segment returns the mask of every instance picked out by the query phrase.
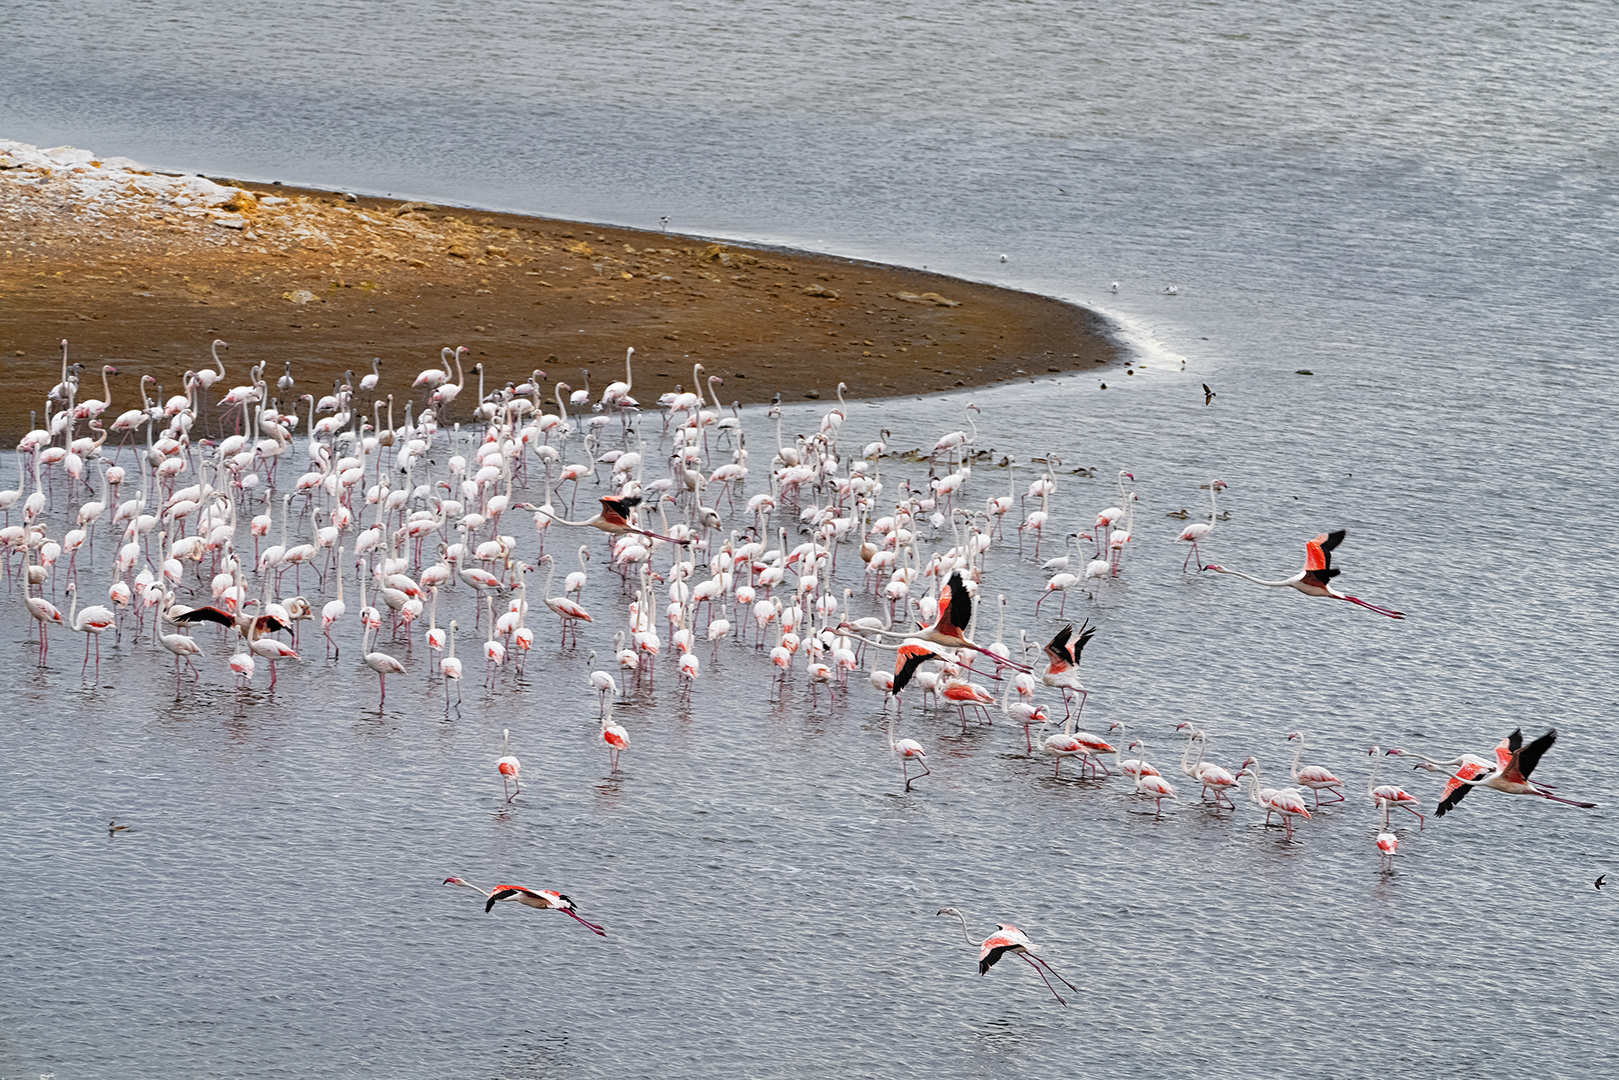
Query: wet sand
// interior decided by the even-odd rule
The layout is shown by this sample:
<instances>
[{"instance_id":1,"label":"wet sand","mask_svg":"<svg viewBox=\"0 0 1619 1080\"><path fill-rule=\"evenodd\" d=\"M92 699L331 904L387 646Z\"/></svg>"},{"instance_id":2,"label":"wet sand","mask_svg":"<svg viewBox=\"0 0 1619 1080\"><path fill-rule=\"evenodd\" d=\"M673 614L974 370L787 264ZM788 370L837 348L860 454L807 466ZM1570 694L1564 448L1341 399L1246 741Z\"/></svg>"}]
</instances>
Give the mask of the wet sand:
<instances>
[{"instance_id":1,"label":"wet sand","mask_svg":"<svg viewBox=\"0 0 1619 1080\"><path fill-rule=\"evenodd\" d=\"M70 187L47 176L35 183L0 185L0 439L17 440L60 376L62 338L69 340L69 358L85 364L80 398L101 397L99 364L117 365L108 417L139 404L139 376L152 374L168 396L182 391L183 373L208 364L212 339L229 342L219 389L246 382L249 365L263 362L271 386L289 361L299 393L325 394L346 369L362 375L381 357L379 397L394 393L401 411L417 371L438 366L441 347L466 345L491 391L541 368L550 382L583 388L582 369L590 368L591 394L623 375L626 348L635 348L635 391L645 405L679 384L689 389L694 361L723 379L722 403L830 397L841 380L852 398L924 393L1094 367L1117 361L1121 352L1100 315L1056 300L917 271L805 253L711 242L697 238L224 180L247 193L211 208L77 198ZM469 413L479 377L470 371L456 412Z\"/></svg>"}]
</instances>

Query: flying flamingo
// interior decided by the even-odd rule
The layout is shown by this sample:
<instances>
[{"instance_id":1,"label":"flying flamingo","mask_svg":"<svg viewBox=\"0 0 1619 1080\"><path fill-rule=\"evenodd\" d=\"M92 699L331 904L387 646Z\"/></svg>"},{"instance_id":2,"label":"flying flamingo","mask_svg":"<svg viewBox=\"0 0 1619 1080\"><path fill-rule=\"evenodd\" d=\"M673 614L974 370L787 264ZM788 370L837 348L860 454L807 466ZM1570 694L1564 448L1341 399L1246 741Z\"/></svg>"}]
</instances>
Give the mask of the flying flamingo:
<instances>
[{"instance_id":1,"label":"flying flamingo","mask_svg":"<svg viewBox=\"0 0 1619 1080\"><path fill-rule=\"evenodd\" d=\"M1525 745L1520 728L1516 729L1493 748L1496 761L1493 765L1476 755L1464 755L1447 762L1439 762L1409 751L1390 749L1389 754L1419 758L1416 768L1449 773L1450 778L1445 785L1436 814L1443 816L1456 806L1472 786L1485 786L1509 794L1532 794L1554 801L1583 808L1592 808L1597 804L1569 799L1550 793L1548 786L1530 781L1529 776L1545 753L1556 742L1556 729L1551 730Z\"/></svg>"},{"instance_id":2,"label":"flying flamingo","mask_svg":"<svg viewBox=\"0 0 1619 1080\"><path fill-rule=\"evenodd\" d=\"M1209 485L1211 497L1211 511L1208 521L1195 523L1186 527L1177 537L1177 541L1191 543L1191 549L1183 563L1183 573L1190 560L1195 557L1199 560L1201 572L1204 565L1198 552L1198 542L1207 538L1213 531L1217 518L1217 508L1215 504L1215 493L1227 486L1222 480L1212 480Z\"/></svg>"},{"instance_id":3,"label":"flying flamingo","mask_svg":"<svg viewBox=\"0 0 1619 1080\"><path fill-rule=\"evenodd\" d=\"M1378 746L1372 746L1367 753L1374 758L1374 765L1367 782L1368 793L1375 805L1382 812L1382 823L1384 828L1388 828L1389 812L1395 806L1401 807L1419 818L1419 828L1425 828L1425 817L1414 808L1418 803L1417 798L1396 785L1376 785L1376 778L1381 765L1384 753Z\"/></svg>"},{"instance_id":4,"label":"flying flamingo","mask_svg":"<svg viewBox=\"0 0 1619 1080\"><path fill-rule=\"evenodd\" d=\"M448 877L442 884L471 888L487 897L485 909L487 914L496 902L513 901L529 907L541 910L559 910L599 936L606 936L603 927L584 920L576 914L574 902L564 894L550 890L532 890L521 886L498 885L488 890L483 890L459 877Z\"/></svg>"},{"instance_id":5,"label":"flying flamingo","mask_svg":"<svg viewBox=\"0 0 1619 1080\"><path fill-rule=\"evenodd\" d=\"M1343 782L1323 766L1310 765L1300 769L1299 762L1305 750L1304 736L1296 731L1288 735L1289 740L1298 740L1300 745L1290 765L1290 775L1295 783L1311 789L1314 795L1316 808L1320 806L1319 794L1322 790L1337 796L1336 801L1346 801L1341 789Z\"/></svg>"},{"instance_id":6,"label":"flying flamingo","mask_svg":"<svg viewBox=\"0 0 1619 1080\"><path fill-rule=\"evenodd\" d=\"M692 543L690 538L676 538L659 534L637 527L630 522L629 515L643 500L639 496L625 497L602 496L600 500L602 508L599 513L583 521L572 521L564 519L550 511L547 507L536 507L528 503L521 504L518 508L545 515L555 523L569 526L594 528L612 535L632 533L667 542L685 545Z\"/></svg>"},{"instance_id":7,"label":"flying flamingo","mask_svg":"<svg viewBox=\"0 0 1619 1080\"><path fill-rule=\"evenodd\" d=\"M521 794L520 779L521 764L519 759L509 752L509 729L503 729L502 755L497 761L497 770L502 779L506 802L510 803L516 796ZM508 785L508 781L517 788L514 792Z\"/></svg>"},{"instance_id":8,"label":"flying flamingo","mask_svg":"<svg viewBox=\"0 0 1619 1080\"><path fill-rule=\"evenodd\" d=\"M1041 677L1042 684L1061 689L1065 704L1065 721L1072 712L1070 694L1076 692L1081 696L1080 713L1089 694L1079 679L1078 670L1083 649L1097 632L1087 621L1082 627L1077 641L1072 640L1073 628L1071 624L1065 625L1044 648L1048 661Z\"/></svg>"},{"instance_id":9,"label":"flying flamingo","mask_svg":"<svg viewBox=\"0 0 1619 1080\"><path fill-rule=\"evenodd\" d=\"M998 664L1012 667L1021 672L1030 672L1029 666L996 655L993 651L967 640L965 628L971 624L973 604L959 570L952 572L948 582L940 592L937 618L932 626L904 633L867 628L869 632L892 638L915 639L955 649L967 648L991 657ZM842 632L858 636L859 628L845 621L839 628Z\"/></svg>"},{"instance_id":10,"label":"flying flamingo","mask_svg":"<svg viewBox=\"0 0 1619 1080\"><path fill-rule=\"evenodd\" d=\"M967 930L964 917L956 908L949 907L938 910L937 915L953 915L960 920L964 937L969 945L979 949L978 965L982 976L1005 955L1009 953L1023 959L1037 972L1059 1003L1066 1006L1067 1002L1057 992L1046 976L1048 972L1077 994L1078 989L1053 970L1048 963L1036 955L1038 948L1021 930L1009 924L997 924L996 932L982 941L973 940Z\"/></svg>"},{"instance_id":11,"label":"flying flamingo","mask_svg":"<svg viewBox=\"0 0 1619 1080\"><path fill-rule=\"evenodd\" d=\"M1328 583L1341 572L1331 567L1331 553L1346 537L1346 530L1340 529L1317 537L1306 543L1306 563L1301 571L1287 579L1268 581L1214 564L1207 564L1203 569L1236 576L1262 586L1292 588L1308 596L1345 600L1391 618L1405 619L1404 613L1368 603L1356 597L1337 592Z\"/></svg>"}]
</instances>

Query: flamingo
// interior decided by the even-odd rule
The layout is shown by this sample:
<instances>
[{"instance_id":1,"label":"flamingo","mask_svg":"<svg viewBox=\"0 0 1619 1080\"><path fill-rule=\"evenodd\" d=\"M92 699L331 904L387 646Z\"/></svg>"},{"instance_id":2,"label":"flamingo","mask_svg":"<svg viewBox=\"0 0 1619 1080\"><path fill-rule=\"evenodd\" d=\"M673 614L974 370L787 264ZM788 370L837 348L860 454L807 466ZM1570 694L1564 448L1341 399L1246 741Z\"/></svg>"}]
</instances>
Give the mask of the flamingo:
<instances>
[{"instance_id":1,"label":"flamingo","mask_svg":"<svg viewBox=\"0 0 1619 1080\"><path fill-rule=\"evenodd\" d=\"M366 649L367 644L374 641L375 629L365 628L362 632L363 663L379 675L379 710L385 701L385 679L387 674L403 674L405 670L404 666L397 658L385 653Z\"/></svg>"},{"instance_id":2,"label":"flamingo","mask_svg":"<svg viewBox=\"0 0 1619 1080\"><path fill-rule=\"evenodd\" d=\"M337 597L323 606L321 618L323 632L328 646L329 656L335 644L331 638L331 627L342 619L347 610L343 595L343 587L342 568L344 548L340 545L337 550Z\"/></svg>"},{"instance_id":3,"label":"flamingo","mask_svg":"<svg viewBox=\"0 0 1619 1080\"><path fill-rule=\"evenodd\" d=\"M590 672L587 678L588 684L599 693L599 716L605 715L606 701L607 696L611 694L616 697L619 692L618 684L608 671L597 669ZM591 651L588 659L592 664L596 657L595 651Z\"/></svg>"},{"instance_id":4,"label":"flamingo","mask_svg":"<svg viewBox=\"0 0 1619 1080\"><path fill-rule=\"evenodd\" d=\"M1217 519L1217 508L1215 504L1215 493L1227 486L1222 480L1212 480L1209 485L1211 500L1211 511L1208 521L1195 523L1186 527L1177 537L1177 541L1187 542L1191 543L1191 549L1183 563L1183 573L1188 563L1194 556L1199 560L1201 572L1203 566L1197 545L1199 541L1207 538L1213 530Z\"/></svg>"},{"instance_id":5,"label":"flamingo","mask_svg":"<svg viewBox=\"0 0 1619 1080\"><path fill-rule=\"evenodd\" d=\"M964 937L969 945L979 949L978 963L980 975L984 975L1007 953L1017 956L1030 964L1059 1002L1065 1006L1066 1002L1050 983L1047 973L1054 976L1072 991L1078 993L1078 989L1053 970L1048 963L1036 955L1038 948L1022 931L1010 924L997 924L995 933L979 942L972 939L966 928L964 916L954 907L939 909L937 915L953 915L960 920Z\"/></svg>"},{"instance_id":6,"label":"flamingo","mask_svg":"<svg viewBox=\"0 0 1619 1080\"><path fill-rule=\"evenodd\" d=\"M445 681L446 710L448 710L448 691L450 682L455 681L457 690L457 705L461 703L461 693L460 682L463 672L463 664L455 655L455 632L459 623L452 619L448 627L447 654L440 662L440 669Z\"/></svg>"},{"instance_id":7,"label":"flamingo","mask_svg":"<svg viewBox=\"0 0 1619 1080\"><path fill-rule=\"evenodd\" d=\"M608 748L611 773L617 773L620 753L629 748L629 735L625 728L613 722L612 716L613 710L612 702L607 700L605 714L601 716L601 738Z\"/></svg>"},{"instance_id":8,"label":"flamingo","mask_svg":"<svg viewBox=\"0 0 1619 1080\"><path fill-rule=\"evenodd\" d=\"M1077 756L1081 758L1082 772L1087 765L1095 778L1098 766L1109 775L1113 774L1100 759L1100 754L1118 754L1117 749L1102 738L1089 732L1073 730L1074 717L1066 719L1063 731L1049 736L1042 741L1042 752L1055 759L1054 777L1060 776L1060 765L1063 758Z\"/></svg>"},{"instance_id":9,"label":"flamingo","mask_svg":"<svg viewBox=\"0 0 1619 1080\"><path fill-rule=\"evenodd\" d=\"M592 618L583 607L564 596L556 596L542 595L543 602L561 621L563 642L565 646L570 626L573 630L575 646L577 644L577 627L579 622L593 622ZM548 571L544 593L548 594L551 590L555 569L553 557L549 554L540 556L540 561L548 566Z\"/></svg>"},{"instance_id":10,"label":"flamingo","mask_svg":"<svg viewBox=\"0 0 1619 1080\"><path fill-rule=\"evenodd\" d=\"M112 611L101 605L92 605L79 612L75 583L68 583L67 590L73 597L68 618L69 623L75 631L86 634L86 650L84 662L81 666L81 679L89 663L91 638L95 638L96 665L99 678L99 635L116 624L116 617Z\"/></svg>"},{"instance_id":11,"label":"flamingo","mask_svg":"<svg viewBox=\"0 0 1619 1080\"><path fill-rule=\"evenodd\" d=\"M1494 765L1475 755L1464 755L1448 762L1439 762L1408 751L1390 749L1389 754L1417 757L1420 761L1416 768L1449 773L1436 814L1443 816L1456 806L1472 786L1484 786L1509 794L1532 794L1553 801L1584 808L1594 808L1596 804L1574 800L1553 794L1546 785L1530 781L1529 776L1541 758L1556 741L1556 729L1551 730L1525 745L1520 728L1515 730L1494 747Z\"/></svg>"},{"instance_id":12,"label":"flamingo","mask_svg":"<svg viewBox=\"0 0 1619 1080\"><path fill-rule=\"evenodd\" d=\"M920 743L910 738L895 740L894 717L889 717L887 733L891 752L902 763L902 774L904 782L904 791L910 792L912 779L909 775L909 762L916 760L922 769L917 778L928 775L931 771L926 762L926 754Z\"/></svg>"},{"instance_id":13,"label":"flamingo","mask_svg":"<svg viewBox=\"0 0 1619 1080\"><path fill-rule=\"evenodd\" d=\"M1306 766L1301 770L1298 764L1305 750L1304 735L1296 731L1288 735L1289 740L1299 740L1299 747L1290 765L1290 775L1294 782L1310 789L1314 795L1316 808L1320 806L1319 794L1322 790L1337 796L1336 801L1346 801L1341 789L1343 782L1323 766L1315 765Z\"/></svg>"},{"instance_id":14,"label":"flamingo","mask_svg":"<svg viewBox=\"0 0 1619 1080\"><path fill-rule=\"evenodd\" d=\"M1137 740L1129 744L1131 748L1139 748L1138 768L1135 785L1135 793L1154 798L1158 817L1162 814L1161 803L1163 798L1177 799L1175 788L1147 763L1145 745L1141 740Z\"/></svg>"},{"instance_id":15,"label":"flamingo","mask_svg":"<svg viewBox=\"0 0 1619 1080\"><path fill-rule=\"evenodd\" d=\"M952 571L948 583L940 592L938 603L938 614L932 626L902 633L865 627L870 632L893 638L916 639L954 649L967 648L991 657L998 663L1026 673L1031 670L1028 666L996 655L993 651L967 640L965 628L971 625L973 604L959 571ZM845 621L838 627L842 632L858 636L859 628Z\"/></svg>"},{"instance_id":16,"label":"flamingo","mask_svg":"<svg viewBox=\"0 0 1619 1080\"><path fill-rule=\"evenodd\" d=\"M1419 828L1425 828L1425 817L1415 808L1418 803L1417 798L1396 785L1376 785L1376 779L1385 753L1377 746L1372 746L1367 753L1374 758L1374 765L1367 783L1367 791L1377 809L1381 810L1383 827L1387 829L1390 810L1397 806L1406 810L1419 818Z\"/></svg>"},{"instance_id":17,"label":"flamingo","mask_svg":"<svg viewBox=\"0 0 1619 1080\"><path fill-rule=\"evenodd\" d=\"M1266 822L1268 827L1272 813L1280 814L1288 841L1292 839L1293 824L1292 820L1295 816L1310 819L1310 813L1303 803L1301 794L1296 788L1262 789L1256 760L1250 756L1244 763L1238 774L1239 781L1244 774L1253 780L1252 801L1267 811Z\"/></svg>"},{"instance_id":18,"label":"flamingo","mask_svg":"<svg viewBox=\"0 0 1619 1080\"><path fill-rule=\"evenodd\" d=\"M1088 697L1088 692L1078 677L1078 670L1083 650L1099 629L1090 627L1088 620L1081 628L1077 641L1073 639L1073 628L1071 624L1065 625L1044 648L1048 659L1045 669L1040 675L1043 685L1060 688L1065 704L1065 721L1072 713L1070 694L1076 692L1081 696L1080 714Z\"/></svg>"},{"instance_id":19,"label":"flamingo","mask_svg":"<svg viewBox=\"0 0 1619 1080\"><path fill-rule=\"evenodd\" d=\"M659 534L637 527L630 522L629 517L634 508L644 501L638 496L621 497L603 496L599 499L603 508L599 513L583 521L572 521L564 519L544 507L535 507L530 504L521 504L520 508L544 515L555 523L569 526L594 528L612 535L632 533L671 543L686 545L691 543L691 538L677 538Z\"/></svg>"},{"instance_id":20,"label":"flamingo","mask_svg":"<svg viewBox=\"0 0 1619 1080\"><path fill-rule=\"evenodd\" d=\"M502 779L506 802L511 803L516 796L521 794L520 779L521 764L519 759L510 753L509 742L510 729L503 729L502 755L496 762L497 770ZM515 785L515 792L507 784Z\"/></svg>"},{"instance_id":21,"label":"flamingo","mask_svg":"<svg viewBox=\"0 0 1619 1080\"><path fill-rule=\"evenodd\" d=\"M28 612L39 623L40 639L39 664L44 664L48 650L48 625L63 625L63 615L55 605L42 597L25 595L24 602Z\"/></svg>"},{"instance_id":22,"label":"flamingo","mask_svg":"<svg viewBox=\"0 0 1619 1080\"><path fill-rule=\"evenodd\" d=\"M1397 854L1398 838L1394 833L1385 830L1379 832L1376 837L1375 843L1381 855L1381 866L1384 871L1392 870L1392 859Z\"/></svg>"},{"instance_id":23,"label":"flamingo","mask_svg":"<svg viewBox=\"0 0 1619 1080\"><path fill-rule=\"evenodd\" d=\"M1191 730L1191 723L1183 722L1177 725L1177 730L1184 728L1189 729L1187 746L1183 752L1182 771L1201 785L1200 798L1206 796L1210 789L1214 789L1216 808L1223 806L1235 810L1235 805L1226 794L1228 790L1239 786L1239 779L1228 770L1211 762L1203 761L1207 743L1206 733L1201 730ZM1197 761L1188 765L1192 741L1199 743L1199 755Z\"/></svg>"},{"instance_id":24,"label":"flamingo","mask_svg":"<svg viewBox=\"0 0 1619 1080\"><path fill-rule=\"evenodd\" d=\"M458 877L445 878L444 884L471 888L487 897L485 911L489 912L496 902L513 901L529 907L541 910L559 910L599 936L606 936L605 931L601 926L586 921L576 914L574 901L565 895L553 890L532 890L522 886L498 885L489 890L483 890Z\"/></svg>"},{"instance_id":25,"label":"flamingo","mask_svg":"<svg viewBox=\"0 0 1619 1080\"><path fill-rule=\"evenodd\" d=\"M202 650L192 638L184 633L159 634L158 640L162 647L171 653L175 658L176 695L178 699L180 691L180 670L182 660L193 675L194 681L201 678L191 658L203 655Z\"/></svg>"},{"instance_id":26,"label":"flamingo","mask_svg":"<svg viewBox=\"0 0 1619 1080\"><path fill-rule=\"evenodd\" d=\"M1306 595L1344 600L1394 619L1405 619L1404 613L1372 604L1355 597L1337 592L1329 584L1341 571L1331 568L1331 553L1346 537L1346 530L1339 529L1316 537L1306 543L1306 561L1303 569L1291 577L1282 580L1268 581L1215 564L1207 564L1203 569L1236 576L1262 586L1292 588Z\"/></svg>"}]
</instances>

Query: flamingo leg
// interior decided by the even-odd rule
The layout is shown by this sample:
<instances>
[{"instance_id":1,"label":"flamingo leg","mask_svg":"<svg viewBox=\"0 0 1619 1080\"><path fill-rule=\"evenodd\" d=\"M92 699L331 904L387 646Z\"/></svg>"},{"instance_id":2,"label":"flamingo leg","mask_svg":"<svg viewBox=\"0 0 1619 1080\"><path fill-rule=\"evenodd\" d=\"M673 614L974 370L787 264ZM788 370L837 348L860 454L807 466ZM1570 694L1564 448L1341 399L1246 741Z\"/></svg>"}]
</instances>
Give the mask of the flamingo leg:
<instances>
[{"instance_id":1,"label":"flamingo leg","mask_svg":"<svg viewBox=\"0 0 1619 1080\"><path fill-rule=\"evenodd\" d=\"M1353 596L1346 595L1341 598L1364 608L1395 619L1405 619L1404 613L1369 603Z\"/></svg>"},{"instance_id":2,"label":"flamingo leg","mask_svg":"<svg viewBox=\"0 0 1619 1080\"><path fill-rule=\"evenodd\" d=\"M1039 966L1034 963L1025 953L1020 952L1018 955L1026 961L1047 986L1049 990L1058 1001L1065 1006L1067 1005L1066 1001L1057 992Z\"/></svg>"}]
</instances>

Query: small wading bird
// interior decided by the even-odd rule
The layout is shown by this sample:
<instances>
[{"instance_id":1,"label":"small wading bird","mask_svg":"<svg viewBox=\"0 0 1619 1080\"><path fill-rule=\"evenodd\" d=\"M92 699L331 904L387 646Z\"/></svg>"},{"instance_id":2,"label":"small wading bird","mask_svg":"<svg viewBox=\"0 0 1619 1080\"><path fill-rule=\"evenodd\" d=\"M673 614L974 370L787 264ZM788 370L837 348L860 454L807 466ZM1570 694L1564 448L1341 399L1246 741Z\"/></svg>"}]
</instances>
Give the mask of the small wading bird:
<instances>
[{"instance_id":1,"label":"small wading bird","mask_svg":"<svg viewBox=\"0 0 1619 1080\"><path fill-rule=\"evenodd\" d=\"M1414 752L1396 749L1387 752L1393 755L1419 758L1417 769L1447 773L1450 778L1444 786L1436 814L1442 817L1456 806L1473 786L1483 786L1509 794L1529 794L1580 808L1594 808L1597 804L1578 801L1553 794L1547 785L1530 781L1529 776L1557 739L1555 728L1529 743L1524 743L1521 729L1516 729L1494 747L1495 763L1475 755L1461 755L1448 761L1435 761Z\"/></svg>"},{"instance_id":2,"label":"small wading bird","mask_svg":"<svg viewBox=\"0 0 1619 1080\"><path fill-rule=\"evenodd\" d=\"M507 885L498 885L488 890L483 890L459 877L448 877L443 884L470 888L487 896L485 911L489 912L497 902L512 901L540 910L557 910L570 917L599 936L606 936L603 927L585 920L575 914L575 904L567 895L551 890L533 890L523 887Z\"/></svg>"},{"instance_id":3,"label":"small wading bird","mask_svg":"<svg viewBox=\"0 0 1619 1080\"><path fill-rule=\"evenodd\" d=\"M1067 1002L1057 992L1046 976L1048 972L1077 994L1077 988L1052 969L1048 963L1036 955L1038 948L1021 930L1009 924L997 924L996 932L982 941L972 939L966 928L964 916L954 907L939 909L937 915L952 915L960 920L963 934L968 944L979 949L979 971L982 976L1005 955L1010 953L1019 957L1029 964L1041 978L1058 1002L1066 1006Z\"/></svg>"},{"instance_id":4,"label":"small wading bird","mask_svg":"<svg viewBox=\"0 0 1619 1080\"><path fill-rule=\"evenodd\" d=\"M1203 569L1236 576L1262 586L1292 588L1306 595L1344 600L1395 619L1405 619L1405 613L1371 604L1356 597L1337 592L1328 583L1341 572L1330 566L1332 552L1346 536L1346 530L1338 530L1318 536L1306 544L1306 564L1300 572L1287 579L1268 581L1215 564L1207 564Z\"/></svg>"}]
</instances>

